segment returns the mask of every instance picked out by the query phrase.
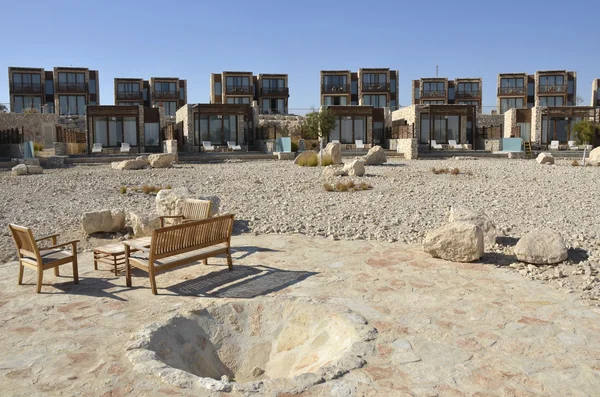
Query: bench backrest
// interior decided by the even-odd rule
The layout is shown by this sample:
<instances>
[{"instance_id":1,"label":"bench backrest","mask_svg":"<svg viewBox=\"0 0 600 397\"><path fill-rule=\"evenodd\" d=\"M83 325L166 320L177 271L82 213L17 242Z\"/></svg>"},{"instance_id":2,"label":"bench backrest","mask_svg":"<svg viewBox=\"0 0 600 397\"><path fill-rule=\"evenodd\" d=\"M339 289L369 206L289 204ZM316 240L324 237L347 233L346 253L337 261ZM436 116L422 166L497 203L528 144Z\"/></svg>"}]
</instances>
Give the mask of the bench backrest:
<instances>
[{"instance_id":1,"label":"bench backrest","mask_svg":"<svg viewBox=\"0 0 600 397\"><path fill-rule=\"evenodd\" d=\"M179 225L165 227L153 230L150 252L150 256L153 260L171 256L206 247L222 243L230 243L231 235L233 227L234 215L229 214L221 216L183 223Z\"/></svg>"}]
</instances>

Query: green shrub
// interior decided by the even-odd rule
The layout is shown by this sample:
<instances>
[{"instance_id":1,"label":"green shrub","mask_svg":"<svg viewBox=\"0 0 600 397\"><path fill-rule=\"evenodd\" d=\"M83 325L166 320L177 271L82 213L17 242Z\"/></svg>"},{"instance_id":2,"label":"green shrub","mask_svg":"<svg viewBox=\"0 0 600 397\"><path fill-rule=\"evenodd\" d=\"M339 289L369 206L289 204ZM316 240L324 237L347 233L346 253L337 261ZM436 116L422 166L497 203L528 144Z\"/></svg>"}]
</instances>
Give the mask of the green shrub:
<instances>
[{"instance_id":1,"label":"green shrub","mask_svg":"<svg viewBox=\"0 0 600 397\"><path fill-rule=\"evenodd\" d=\"M34 148L34 152L38 152L44 150L44 144L39 142L34 142L33 144Z\"/></svg>"},{"instance_id":2,"label":"green shrub","mask_svg":"<svg viewBox=\"0 0 600 397\"><path fill-rule=\"evenodd\" d=\"M577 160L573 160L572 164L571 162L571 166L572 166L576 167L580 165L578 161Z\"/></svg>"},{"instance_id":3,"label":"green shrub","mask_svg":"<svg viewBox=\"0 0 600 397\"><path fill-rule=\"evenodd\" d=\"M122 194L126 194L127 192L127 188L126 186L122 186L119 191L121 195Z\"/></svg>"},{"instance_id":4,"label":"green shrub","mask_svg":"<svg viewBox=\"0 0 600 397\"><path fill-rule=\"evenodd\" d=\"M344 192L348 190L348 189L347 185L341 182L337 182L335 186L336 190L340 192Z\"/></svg>"},{"instance_id":5,"label":"green shrub","mask_svg":"<svg viewBox=\"0 0 600 397\"><path fill-rule=\"evenodd\" d=\"M314 167L318 166L319 162L318 156L316 153L311 155L307 158L306 162L306 166L310 167Z\"/></svg>"},{"instance_id":6,"label":"green shrub","mask_svg":"<svg viewBox=\"0 0 600 397\"><path fill-rule=\"evenodd\" d=\"M172 189L171 185L168 185L164 188L166 189L170 189L168 190Z\"/></svg>"},{"instance_id":7,"label":"green shrub","mask_svg":"<svg viewBox=\"0 0 600 397\"><path fill-rule=\"evenodd\" d=\"M291 151L294 152L298 152L299 148L299 147L298 143L292 142L291 145Z\"/></svg>"},{"instance_id":8,"label":"green shrub","mask_svg":"<svg viewBox=\"0 0 600 397\"><path fill-rule=\"evenodd\" d=\"M328 166L333 164L333 160L331 156L328 155L324 155L322 158L321 166Z\"/></svg>"}]
</instances>

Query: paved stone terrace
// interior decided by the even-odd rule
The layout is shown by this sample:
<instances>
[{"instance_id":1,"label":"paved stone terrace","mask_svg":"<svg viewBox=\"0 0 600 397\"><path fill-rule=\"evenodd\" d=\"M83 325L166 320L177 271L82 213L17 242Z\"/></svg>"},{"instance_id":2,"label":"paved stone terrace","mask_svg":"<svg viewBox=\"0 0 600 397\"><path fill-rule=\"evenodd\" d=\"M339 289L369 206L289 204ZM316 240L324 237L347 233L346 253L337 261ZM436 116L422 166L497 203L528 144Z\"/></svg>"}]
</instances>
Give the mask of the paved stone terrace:
<instances>
[{"instance_id":1,"label":"paved stone terrace","mask_svg":"<svg viewBox=\"0 0 600 397\"><path fill-rule=\"evenodd\" d=\"M483 264L458 264L430 258L417 246L365 241L338 241L300 236L243 236L233 238L235 272L226 272L223 259L212 260L208 268L199 265L189 266L158 276L159 296L152 296L147 278L141 273L135 273L133 290L126 287L124 277L115 277L108 267L94 272L90 252L80 255L80 285L72 285L67 265L58 281L51 271L45 272L45 284L40 295L35 293L35 272L26 268L23 287L17 285L17 263L12 262L0 268L0 378L4 396L125 396L218 395L180 389L161 383L158 378L138 374L125 356L125 345L131 334L150 322L163 321L175 311L209 302L243 299L271 299L280 295L310 297L316 301L341 303L364 316L379 332L375 350L366 359L369 364L337 380L313 387L299 396L597 396L600 383L600 311L549 284L534 282L506 270Z\"/></svg>"}]
</instances>

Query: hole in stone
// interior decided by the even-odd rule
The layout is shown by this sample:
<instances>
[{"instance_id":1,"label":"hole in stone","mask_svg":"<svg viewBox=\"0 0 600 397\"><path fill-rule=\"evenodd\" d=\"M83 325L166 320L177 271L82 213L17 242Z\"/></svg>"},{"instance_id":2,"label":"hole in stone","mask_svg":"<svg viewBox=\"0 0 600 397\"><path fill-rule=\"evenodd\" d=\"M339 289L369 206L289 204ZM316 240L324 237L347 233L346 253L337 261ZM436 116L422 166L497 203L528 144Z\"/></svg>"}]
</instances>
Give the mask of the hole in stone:
<instances>
[{"instance_id":1,"label":"hole in stone","mask_svg":"<svg viewBox=\"0 0 600 397\"><path fill-rule=\"evenodd\" d=\"M282 299L278 301L246 301L214 306L170 319L167 324L154 328L145 349L155 352L157 359L170 367L182 370L199 377L221 380L224 375L236 383L248 382L278 378L293 378L306 373L317 373L320 368L336 364L351 350L355 342L363 340L364 334L359 336L364 325L345 311L336 311L329 306L293 300Z\"/></svg>"}]
</instances>

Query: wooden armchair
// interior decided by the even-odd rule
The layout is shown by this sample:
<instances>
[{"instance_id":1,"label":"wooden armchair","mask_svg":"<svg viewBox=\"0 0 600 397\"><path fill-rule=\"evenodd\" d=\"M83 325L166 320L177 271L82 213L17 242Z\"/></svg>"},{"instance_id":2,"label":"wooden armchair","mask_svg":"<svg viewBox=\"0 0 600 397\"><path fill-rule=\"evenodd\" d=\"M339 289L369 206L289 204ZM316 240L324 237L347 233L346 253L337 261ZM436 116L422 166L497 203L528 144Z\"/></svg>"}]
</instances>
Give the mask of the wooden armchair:
<instances>
[{"instance_id":1,"label":"wooden armchair","mask_svg":"<svg viewBox=\"0 0 600 397\"><path fill-rule=\"evenodd\" d=\"M9 228L13 236L17 249L19 261L19 267L18 284L22 285L23 272L25 266L36 269L38 273L37 284L37 293L40 293L42 284L43 275L43 271L54 267L54 275L59 277L59 266L68 263L72 263L73 271L74 283L78 284L77 244L78 240L57 244L57 240L58 234L46 236L38 239L34 239L31 229L9 223ZM38 247L38 242L51 239L52 245L48 247ZM71 251L66 251L60 248L71 245Z\"/></svg>"},{"instance_id":2,"label":"wooden armchair","mask_svg":"<svg viewBox=\"0 0 600 397\"><path fill-rule=\"evenodd\" d=\"M210 212L211 204L211 200L185 199L181 206L180 215L168 216L160 216L160 228L165 227L165 219L180 219L182 223L195 220L199 220L208 218L211 216Z\"/></svg>"}]
</instances>

